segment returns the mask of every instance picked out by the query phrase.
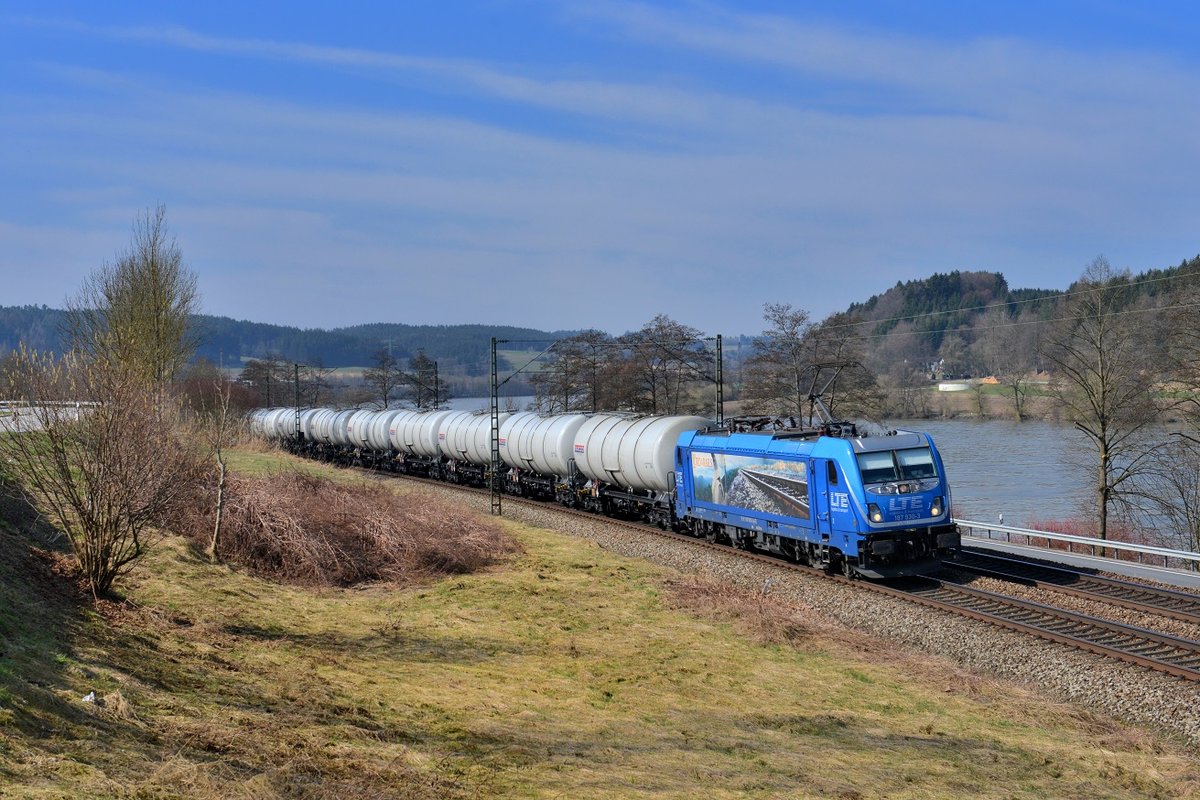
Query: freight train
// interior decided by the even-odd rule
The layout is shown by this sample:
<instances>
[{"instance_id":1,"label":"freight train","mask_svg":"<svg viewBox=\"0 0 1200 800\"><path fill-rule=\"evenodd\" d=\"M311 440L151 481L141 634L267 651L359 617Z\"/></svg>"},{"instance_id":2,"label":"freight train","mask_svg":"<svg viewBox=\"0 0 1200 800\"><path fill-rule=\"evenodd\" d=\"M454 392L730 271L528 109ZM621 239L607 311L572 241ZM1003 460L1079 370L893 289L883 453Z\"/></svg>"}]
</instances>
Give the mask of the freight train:
<instances>
[{"instance_id":1,"label":"freight train","mask_svg":"<svg viewBox=\"0 0 1200 800\"><path fill-rule=\"evenodd\" d=\"M827 418L816 428L790 427L762 418L718 425L696 416L645 416L623 413L570 413L500 412L497 439L500 467L493 471L491 412L272 408L251 412L250 431L302 455L477 486L497 485L505 493L546 500L607 515L645 520L659 527L776 555L854 577L880 579L928 572L960 547L960 536L951 514L951 494L940 455L928 433L897 432L867 437L853 424Z\"/></svg>"}]
</instances>

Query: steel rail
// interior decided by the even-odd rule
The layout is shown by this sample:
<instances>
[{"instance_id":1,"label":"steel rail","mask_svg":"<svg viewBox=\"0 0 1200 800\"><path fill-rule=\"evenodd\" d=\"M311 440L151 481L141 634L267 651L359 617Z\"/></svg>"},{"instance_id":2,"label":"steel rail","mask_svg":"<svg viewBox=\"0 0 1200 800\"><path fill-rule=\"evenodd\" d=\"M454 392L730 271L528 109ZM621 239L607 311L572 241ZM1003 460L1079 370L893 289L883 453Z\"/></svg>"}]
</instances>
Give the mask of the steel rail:
<instances>
[{"instance_id":1,"label":"steel rail","mask_svg":"<svg viewBox=\"0 0 1200 800\"><path fill-rule=\"evenodd\" d=\"M919 602L938 608L954 608L960 613L1010 629L1034 634L1039 637L1149 668L1177 677L1200 682L1200 642L1019 599L931 579L930 586L910 590L910 595Z\"/></svg>"},{"instance_id":2,"label":"steel rail","mask_svg":"<svg viewBox=\"0 0 1200 800\"><path fill-rule=\"evenodd\" d=\"M945 564L949 566L1097 602L1102 602L1128 609L1200 625L1200 595L1090 574L1033 561L972 551L961 553Z\"/></svg>"}]
</instances>

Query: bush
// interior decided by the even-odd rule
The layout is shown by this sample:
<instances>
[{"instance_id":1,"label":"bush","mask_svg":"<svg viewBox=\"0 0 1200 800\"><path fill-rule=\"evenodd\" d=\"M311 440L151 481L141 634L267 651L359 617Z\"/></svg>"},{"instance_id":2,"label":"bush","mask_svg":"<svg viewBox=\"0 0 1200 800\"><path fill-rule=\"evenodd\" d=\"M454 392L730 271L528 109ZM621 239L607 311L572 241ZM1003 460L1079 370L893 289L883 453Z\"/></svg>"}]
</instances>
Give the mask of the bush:
<instances>
[{"instance_id":1,"label":"bush","mask_svg":"<svg viewBox=\"0 0 1200 800\"><path fill-rule=\"evenodd\" d=\"M300 584L344 586L378 580L411 583L440 575L469 573L490 565L518 549L516 543L495 525L430 495L413 493L401 496L382 485L349 486L326 478L289 472L265 477L230 476L227 488L227 505L217 554L222 560L241 565L264 577ZM213 521L211 509L190 518L186 527L198 544L208 546Z\"/></svg>"}]
</instances>

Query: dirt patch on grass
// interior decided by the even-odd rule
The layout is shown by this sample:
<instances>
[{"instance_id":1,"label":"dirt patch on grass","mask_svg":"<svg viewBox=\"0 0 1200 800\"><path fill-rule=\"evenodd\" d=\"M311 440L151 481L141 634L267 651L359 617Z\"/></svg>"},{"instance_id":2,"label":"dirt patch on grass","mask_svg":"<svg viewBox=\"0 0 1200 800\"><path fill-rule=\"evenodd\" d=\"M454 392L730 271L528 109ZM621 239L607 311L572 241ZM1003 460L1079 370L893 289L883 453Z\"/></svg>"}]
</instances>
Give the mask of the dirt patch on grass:
<instances>
[{"instance_id":1,"label":"dirt patch on grass","mask_svg":"<svg viewBox=\"0 0 1200 800\"><path fill-rule=\"evenodd\" d=\"M383 485L349 485L318 476L289 472L259 477L235 476L229 480L223 527L217 552L222 560L247 567L260 576L306 585L343 586L382 580L408 585L436 576L475 572L518 550L514 540L495 525L431 495L409 494L401 497ZM186 524L187 533L201 546L208 544L213 524L212 511L192 515Z\"/></svg>"}]
</instances>

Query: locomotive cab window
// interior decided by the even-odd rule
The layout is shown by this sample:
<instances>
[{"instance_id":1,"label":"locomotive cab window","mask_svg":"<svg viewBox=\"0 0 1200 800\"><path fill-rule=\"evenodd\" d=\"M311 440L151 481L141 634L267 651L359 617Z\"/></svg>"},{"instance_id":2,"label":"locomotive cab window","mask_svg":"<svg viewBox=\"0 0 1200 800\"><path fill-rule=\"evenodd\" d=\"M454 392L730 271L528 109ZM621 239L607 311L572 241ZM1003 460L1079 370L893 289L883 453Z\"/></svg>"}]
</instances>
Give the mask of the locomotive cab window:
<instances>
[{"instance_id":1,"label":"locomotive cab window","mask_svg":"<svg viewBox=\"0 0 1200 800\"><path fill-rule=\"evenodd\" d=\"M920 479L936 477L936 473L931 453L928 448L914 448L903 450L895 451L900 473L902 479Z\"/></svg>"},{"instance_id":2,"label":"locomotive cab window","mask_svg":"<svg viewBox=\"0 0 1200 800\"><path fill-rule=\"evenodd\" d=\"M838 475L836 466L833 461L827 461L827 481L830 486L836 486L838 483Z\"/></svg>"},{"instance_id":3,"label":"locomotive cab window","mask_svg":"<svg viewBox=\"0 0 1200 800\"><path fill-rule=\"evenodd\" d=\"M861 453L856 456L864 484L872 484L885 483L902 480L917 480L936 477L936 472L930 448L922 447L893 451L885 451Z\"/></svg>"}]
</instances>

